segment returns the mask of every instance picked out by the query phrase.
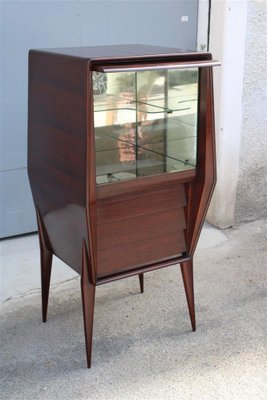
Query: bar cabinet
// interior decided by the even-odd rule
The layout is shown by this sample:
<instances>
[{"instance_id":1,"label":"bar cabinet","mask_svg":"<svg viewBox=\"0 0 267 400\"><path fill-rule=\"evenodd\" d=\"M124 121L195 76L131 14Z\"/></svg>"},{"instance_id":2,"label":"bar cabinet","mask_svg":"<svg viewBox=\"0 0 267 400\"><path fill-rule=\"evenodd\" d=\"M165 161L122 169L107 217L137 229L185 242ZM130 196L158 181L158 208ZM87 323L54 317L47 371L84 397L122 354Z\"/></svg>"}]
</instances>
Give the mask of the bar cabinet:
<instances>
[{"instance_id":1,"label":"bar cabinet","mask_svg":"<svg viewBox=\"0 0 267 400\"><path fill-rule=\"evenodd\" d=\"M54 254L80 274L87 359L87 365L91 366L92 339L95 293L96 286L119 279L135 275L139 277L141 292L144 284L143 273L180 263L192 327L195 331L195 320L193 278L193 255L215 184L215 160L212 67L218 64L209 53L190 52L182 53L175 49L141 45L108 46L34 50L29 51L28 157L28 173L37 215L41 260L42 303L43 321L46 321L52 259Z\"/></svg>"}]
</instances>

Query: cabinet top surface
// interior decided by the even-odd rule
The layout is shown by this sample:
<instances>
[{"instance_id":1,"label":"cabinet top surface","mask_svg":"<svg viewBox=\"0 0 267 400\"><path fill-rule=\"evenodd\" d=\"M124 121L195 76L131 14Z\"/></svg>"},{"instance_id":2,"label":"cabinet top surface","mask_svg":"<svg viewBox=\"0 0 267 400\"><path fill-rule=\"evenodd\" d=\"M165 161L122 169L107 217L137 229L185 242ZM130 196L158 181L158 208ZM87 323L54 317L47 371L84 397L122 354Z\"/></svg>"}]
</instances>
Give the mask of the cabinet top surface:
<instances>
[{"instance_id":1,"label":"cabinet top surface","mask_svg":"<svg viewBox=\"0 0 267 400\"><path fill-rule=\"evenodd\" d=\"M210 53L193 51L183 52L177 48L173 48L157 46L137 44L128 44L126 45L111 45L103 46L81 47L57 48L46 49L42 49L30 50L33 51L39 51L47 53L62 55L81 58L89 60L93 59L98 60L112 58L139 58L145 57L149 58L154 57L182 56L180 57L188 56L192 56L197 59L210 59L211 57Z\"/></svg>"}]
</instances>

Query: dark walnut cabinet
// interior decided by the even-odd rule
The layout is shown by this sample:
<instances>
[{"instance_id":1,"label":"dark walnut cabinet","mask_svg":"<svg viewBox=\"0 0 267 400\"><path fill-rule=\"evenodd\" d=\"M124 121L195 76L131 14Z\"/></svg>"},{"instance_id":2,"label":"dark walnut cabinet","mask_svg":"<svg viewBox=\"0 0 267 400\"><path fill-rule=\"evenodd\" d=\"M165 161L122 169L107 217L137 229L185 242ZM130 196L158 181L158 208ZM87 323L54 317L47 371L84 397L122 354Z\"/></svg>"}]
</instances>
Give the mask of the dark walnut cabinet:
<instances>
[{"instance_id":1,"label":"dark walnut cabinet","mask_svg":"<svg viewBox=\"0 0 267 400\"><path fill-rule=\"evenodd\" d=\"M29 178L36 210L40 243L43 321L46 321L52 258L54 254L80 274L88 368L91 366L91 358L95 289L99 285L138 274L143 293L143 273L180 263L192 327L195 331L194 293L193 288L193 255L215 184L215 160L212 67L218 64L209 53L182 53L174 49L140 45L125 45L38 50L31 50L29 54L28 161Z\"/></svg>"}]
</instances>

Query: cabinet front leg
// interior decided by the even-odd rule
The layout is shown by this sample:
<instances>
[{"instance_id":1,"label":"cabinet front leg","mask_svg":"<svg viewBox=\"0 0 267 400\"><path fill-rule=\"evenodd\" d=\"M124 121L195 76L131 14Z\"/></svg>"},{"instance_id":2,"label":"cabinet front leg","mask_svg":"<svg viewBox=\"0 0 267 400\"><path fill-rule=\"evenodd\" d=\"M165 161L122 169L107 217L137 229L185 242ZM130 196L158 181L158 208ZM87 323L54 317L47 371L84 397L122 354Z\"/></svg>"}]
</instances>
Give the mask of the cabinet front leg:
<instances>
[{"instance_id":1,"label":"cabinet front leg","mask_svg":"<svg viewBox=\"0 0 267 400\"><path fill-rule=\"evenodd\" d=\"M53 254L47 247L46 241L47 241L44 227L40 213L37 207L36 209L37 219L40 250L41 274L41 282L42 304L42 314L43 322L47 322L47 314L49 294L50 284L51 273L52 261Z\"/></svg>"},{"instance_id":2,"label":"cabinet front leg","mask_svg":"<svg viewBox=\"0 0 267 400\"><path fill-rule=\"evenodd\" d=\"M91 367L92 343L93 331L94 307L95 297L95 286L90 282L89 277L89 265L87 251L85 243L83 243L82 265L81 282L81 288L83 311L84 327L86 348L87 364L88 368L92 368Z\"/></svg>"},{"instance_id":3,"label":"cabinet front leg","mask_svg":"<svg viewBox=\"0 0 267 400\"><path fill-rule=\"evenodd\" d=\"M192 329L194 332L196 329L195 314L194 295L193 274L193 262L194 261L191 260L183 262L180 265L183 279L184 287L186 295L189 312L191 321Z\"/></svg>"},{"instance_id":4,"label":"cabinet front leg","mask_svg":"<svg viewBox=\"0 0 267 400\"><path fill-rule=\"evenodd\" d=\"M52 259L52 253L47 250L41 249L41 281L42 303L42 312L43 322L47 322L47 318L48 300L49 299L50 279L51 275Z\"/></svg>"}]
</instances>

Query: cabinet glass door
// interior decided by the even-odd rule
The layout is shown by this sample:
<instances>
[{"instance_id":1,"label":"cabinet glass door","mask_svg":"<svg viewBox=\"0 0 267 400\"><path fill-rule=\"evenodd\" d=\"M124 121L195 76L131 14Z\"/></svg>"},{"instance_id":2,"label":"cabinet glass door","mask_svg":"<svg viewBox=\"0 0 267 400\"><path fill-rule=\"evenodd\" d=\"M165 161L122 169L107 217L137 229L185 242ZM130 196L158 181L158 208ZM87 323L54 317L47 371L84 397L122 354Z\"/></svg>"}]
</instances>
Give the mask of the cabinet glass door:
<instances>
[{"instance_id":1,"label":"cabinet glass door","mask_svg":"<svg viewBox=\"0 0 267 400\"><path fill-rule=\"evenodd\" d=\"M96 164L97 184L112 182L163 173L193 169L196 165L198 86L198 68L189 68L187 69L179 69L120 72L93 72L94 112L95 141L96 145Z\"/></svg>"}]
</instances>

